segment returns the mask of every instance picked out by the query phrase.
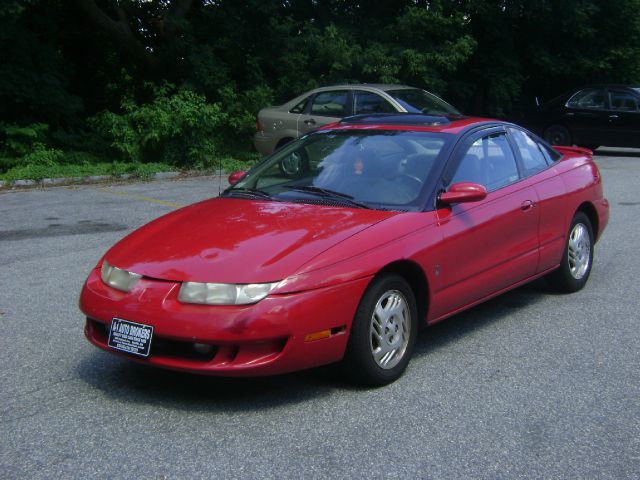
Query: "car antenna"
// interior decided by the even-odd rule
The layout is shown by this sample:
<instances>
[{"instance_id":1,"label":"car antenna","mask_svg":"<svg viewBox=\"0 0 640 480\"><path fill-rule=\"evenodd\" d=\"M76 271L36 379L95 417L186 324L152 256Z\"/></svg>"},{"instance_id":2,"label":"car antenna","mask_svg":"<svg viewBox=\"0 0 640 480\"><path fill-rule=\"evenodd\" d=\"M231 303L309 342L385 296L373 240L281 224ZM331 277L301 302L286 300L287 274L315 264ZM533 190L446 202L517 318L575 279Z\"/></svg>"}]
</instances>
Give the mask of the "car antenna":
<instances>
[{"instance_id":1,"label":"car antenna","mask_svg":"<svg viewBox=\"0 0 640 480\"><path fill-rule=\"evenodd\" d=\"M222 159L219 155L218 158L218 196L222 195L221 194L222 178Z\"/></svg>"}]
</instances>

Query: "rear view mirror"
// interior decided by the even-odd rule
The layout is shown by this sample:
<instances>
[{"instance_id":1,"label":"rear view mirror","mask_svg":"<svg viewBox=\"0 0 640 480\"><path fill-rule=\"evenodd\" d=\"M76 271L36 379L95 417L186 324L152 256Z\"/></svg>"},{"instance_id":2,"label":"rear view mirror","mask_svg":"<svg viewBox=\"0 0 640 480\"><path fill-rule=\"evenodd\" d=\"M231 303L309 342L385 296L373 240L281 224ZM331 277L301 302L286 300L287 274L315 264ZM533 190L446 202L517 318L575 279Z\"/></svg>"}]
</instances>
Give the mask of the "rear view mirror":
<instances>
[{"instance_id":1,"label":"rear view mirror","mask_svg":"<svg viewBox=\"0 0 640 480\"><path fill-rule=\"evenodd\" d=\"M288 178L295 178L301 176L307 169L307 164L304 152L296 150L285 157L280 161L280 169L283 175Z\"/></svg>"},{"instance_id":2,"label":"rear view mirror","mask_svg":"<svg viewBox=\"0 0 640 480\"><path fill-rule=\"evenodd\" d=\"M448 205L456 203L461 203L474 202L482 200L487 197L487 191L485 187L479 184L466 182L452 184L447 191L440 194L439 201L444 204Z\"/></svg>"}]
</instances>

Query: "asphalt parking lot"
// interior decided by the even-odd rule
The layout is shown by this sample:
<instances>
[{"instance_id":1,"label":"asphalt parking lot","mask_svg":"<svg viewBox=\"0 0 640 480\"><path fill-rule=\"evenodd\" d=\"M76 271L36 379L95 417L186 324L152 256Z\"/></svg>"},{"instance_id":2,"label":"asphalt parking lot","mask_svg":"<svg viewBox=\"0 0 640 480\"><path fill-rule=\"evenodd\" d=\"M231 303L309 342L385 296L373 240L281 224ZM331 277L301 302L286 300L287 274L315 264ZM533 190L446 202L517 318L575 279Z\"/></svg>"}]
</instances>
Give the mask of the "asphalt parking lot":
<instances>
[{"instance_id":1,"label":"asphalt parking lot","mask_svg":"<svg viewBox=\"0 0 640 480\"><path fill-rule=\"evenodd\" d=\"M639 151L600 151L598 158L612 210L610 225L596 248L595 266L586 289L574 295L550 294L543 281L528 285L421 332L414 357L404 377L388 387L370 390L354 388L317 371L260 379L219 379L148 369L96 349L83 338L84 319L76 304L85 277L106 249L131 230L179 206L218 194L217 178L203 177L161 182L66 187L0 192L0 477L5 478L483 478L640 478L640 257L640 155Z\"/></svg>"}]
</instances>

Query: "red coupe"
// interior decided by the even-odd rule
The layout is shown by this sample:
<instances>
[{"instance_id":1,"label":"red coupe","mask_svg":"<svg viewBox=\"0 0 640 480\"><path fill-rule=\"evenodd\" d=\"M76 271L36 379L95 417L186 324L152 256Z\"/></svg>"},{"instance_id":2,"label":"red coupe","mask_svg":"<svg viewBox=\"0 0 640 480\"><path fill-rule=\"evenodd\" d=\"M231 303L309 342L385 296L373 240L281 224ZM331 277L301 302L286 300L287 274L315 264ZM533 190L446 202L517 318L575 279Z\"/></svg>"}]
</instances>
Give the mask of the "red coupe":
<instances>
[{"instance_id":1,"label":"red coupe","mask_svg":"<svg viewBox=\"0 0 640 480\"><path fill-rule=\"evenodd\" d=\"M79 301L86 318L85 334L93 345L149 365L213 375L270 375L338 362L354 380L371 385L384 385L400 377L409 362L420 324L432 324L543 275L557 290L575 292L586 284L593 264L594 245L607 224L609 206L603 195L601 177L588 149L553 147L516 125L487 119L400 114L351 117L307 135L277 151L249 171L230 175L231 186L221 196L177 210L138 229L111 248L89 275Z\"/></svg>"}]
</instances>

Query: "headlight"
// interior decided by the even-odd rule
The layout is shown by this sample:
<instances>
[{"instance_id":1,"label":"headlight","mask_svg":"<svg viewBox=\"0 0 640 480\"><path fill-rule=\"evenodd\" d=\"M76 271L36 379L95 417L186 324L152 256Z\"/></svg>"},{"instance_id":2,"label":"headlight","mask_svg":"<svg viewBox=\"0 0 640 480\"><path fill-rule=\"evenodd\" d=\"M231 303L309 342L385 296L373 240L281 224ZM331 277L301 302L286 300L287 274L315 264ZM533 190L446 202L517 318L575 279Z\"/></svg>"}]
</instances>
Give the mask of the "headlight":
<instances>
[{"instance_id":1,"label":"headlight","mask_svg":"<svg viewBox=\"0 0 640 480\"><path fill-rule=\"evenodd\" d=\"M111 265L105 260L102 264L101 271L101 277L104 283L116 289L127 292L130 290L141 277L141 275L126 271L127 270L120 269Z\"/></svg>"},{"instance_id":2,"label":"headlight","mask_svg":"<svg viewBox=\"0 0 640 480\"><path fill-rule=\"evenodd\" d=\"M274 289L278 282L261 284L232 284L210 283L184 282L181 287L178 298L182 303L189 303L219 305L241 305L255 303L266 297L270 291Z\"/></svg>"}]
</instances>

